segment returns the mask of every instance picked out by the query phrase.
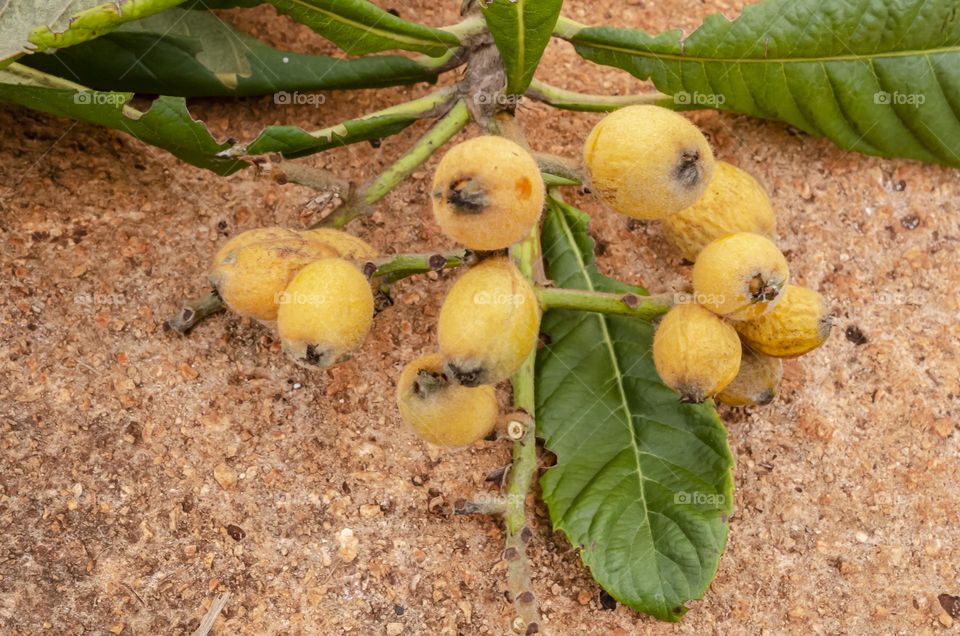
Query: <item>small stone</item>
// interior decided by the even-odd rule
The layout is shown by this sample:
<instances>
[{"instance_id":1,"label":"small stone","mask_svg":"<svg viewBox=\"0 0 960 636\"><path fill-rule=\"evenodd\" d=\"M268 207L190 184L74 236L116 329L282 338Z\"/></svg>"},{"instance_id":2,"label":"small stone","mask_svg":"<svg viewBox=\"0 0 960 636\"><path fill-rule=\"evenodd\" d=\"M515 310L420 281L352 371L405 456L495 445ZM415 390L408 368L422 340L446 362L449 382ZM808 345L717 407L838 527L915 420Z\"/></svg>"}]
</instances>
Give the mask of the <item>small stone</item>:
<instances>
[{"instance_id":1,"label":"small stone","mask_svg":"<svg viewBox=\"0 0 960 636\"><path fill-rule=\"evenodd\" d=\"M865 533L861 531L856 533L855 536L856 541L860 543L867 543L869 539L868 535Z\"/></svg>"},{"instance_id":2,"label":"small stone","mask_svg":"<svg viewBox=\"0 0 960 636\"><path fill-rule=\"evenodd\" d=\"M389 636L397 636L401 634L404 629L404 624L396 622L392 622L386 624L386 634Z\"/></svg>"},{"instance_id":3,"label":"small stone","mask_svg":"<svg viewBox=\"0 0 960 636\"><path fill-rule=\"evenodd\" d=\"M188 545L183 547L183 551L184 555L188 557L192 557L196 555L197 549L197 545Z\"/></svg>"},{"instance_id":4,"label":"small stone","mask_svg":"<svg viewBox=\"0 0 960 636\"><path fill-rule=\"evenodd\" d=\"M361 517L366 518L372 518L380 515L382 511L381 512L381 507L377 504L365 504L360 506L359 511Z\"/></svg>"},{"instance_id":5,"label":"small stone","mask_svg":"<svg viewBox=\"0 0 960 636\"><path fill-rule=\"evenodd\" d=\"M110 627L109 630L111 633L119 635L123 632L125 625L121 622Z\"/></svg>"},{"instance_id":6,"label":"small stone","mask_svg":"<svg viewBox=\"0 0 960 636\"><path fill-rule=\"evenodd\" d=\"M584 606L588 604L592 598L592 594L586 590L582 590L578 595L577 599L580 605Z\"/></svg>"},{"instance_id":7,"label":"small stone","mask_svg":"<svg viewBox=\"0 0 960 636\"><path fill-rule=\"evenodd\" d=\"M358 552L359 541L355 536L353 530L349 528L344 528L338 535L338 540L339 548L338 552L340 556L344 561L349 563L356 559Z\"/></svg>"},{"instance_id":8,"label":"small stone","mask_svg":"<svg viewBox=\"0 0 960 636\"><path fill-rule=\"evenodd\" d=\"M936 421L933 426L933 430L940 438L945 439L954 431L954 423L948 418L943 418Z\"/></svg>"},{"instance_id":9,"label":"small stone","mask_svg":"<svg viewBox=\"0 0 960 636\"><path fill-rule=\"evenodd\" d=\"M194 369L190 364L184 362L179 365L178 369L181 375L184 379L191 380L195 379L199 376L199 372Z\"/></svg>"},{"instance_id":10,"label":"small stone","mask_svg":"<svg viewBox=\"0 0 960 636\"><path fill-rule=\"evenodd\" d=\"M954 621L946 612L941 612L938 617L939 622L946 628L950 628L954 625Z\"/></svg>"},{"instance_id":11,"label":"small stone","mask_svg":"<svg viewBox=\"0 0 960 636\"><path fill-rule=\"evenodd\" d=\"M232 488L236 485L238 478L237 472L225 464L221 463L214 468L213 473L215 479L221 487L228 490Z\"/></svg>"}]
</instances>

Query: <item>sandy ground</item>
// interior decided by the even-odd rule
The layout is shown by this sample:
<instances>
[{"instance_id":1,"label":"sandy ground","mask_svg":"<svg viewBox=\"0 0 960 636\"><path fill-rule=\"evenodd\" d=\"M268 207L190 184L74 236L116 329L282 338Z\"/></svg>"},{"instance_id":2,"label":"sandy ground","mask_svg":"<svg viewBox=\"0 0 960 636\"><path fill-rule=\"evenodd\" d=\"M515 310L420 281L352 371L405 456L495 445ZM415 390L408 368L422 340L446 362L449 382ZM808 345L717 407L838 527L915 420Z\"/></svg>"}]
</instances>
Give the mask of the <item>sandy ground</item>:
<instances>
[{"instance_id":1,"label":"sandy ground","mask_svg":"<svg viewBox=\"0 0 960 636\"><path fill-rule=\"evenodd\" d=\"M286 360L268 330L233 316L216 317L185 339L162 332L161 324L183 298L202 293L205 267L216 246L239 231L268 224L302 227L311 221L311 190L276 184L250 170L223 180L121 134L0 105L0 278L0 631L10 634L186 634L193 630L216 595L232 594L214 634L505 634L513 611L503 596L502 531L492 519L447 517L452 501L488 489L483 475L509 460L506 442L482 442L460 453L428 448L402 427L392 401L393 381L404 362L433 346L438 304L453 276L405 281L356 360L326 372L305 372ZM781 398L768 409L724 410L736 459L736 501L729 545L712 588L679 625L662 624L621 607L609 610L569 542L551 532L541 505L531 555L546 628L553 634L923 634L957 630L937 595L960 594L959 437L960 273L957 266L960 183L955 170L851 154L778 124L706 111L695 116L722 158L749 170L767 187L780 214L782 241L797 279L830 297L838 328L822 350L788 365ZM190 105L219 135L248 138L270 122L319 127L425 92L423 87L329 94L320 109L279 107L266 98ZM605 249L599 263L605 272L661 290L681 285L690 273L653 225L631 224L580 198ZM431 222L426 190L434 161L352 229L387 253L452 247ZM566 13L578 21L690 30L712 11L734 16L741 5L724 1L568 2ZM619 71L578 62L569 46L554 44L539 75L571 88L610 93L636 91L639 84ZM597 115L561 113L527 102L519 111L538 149L574 155ZM362 144L307 160L350 178L363 179L389 163L423 130L416 127L374 149ZM261 7L233 21L281 46L320 53L332 50L309 32ZM401 15L437 25L456 21L454 4L418 1L397 5Z\"/></svg>"}]
</instances>

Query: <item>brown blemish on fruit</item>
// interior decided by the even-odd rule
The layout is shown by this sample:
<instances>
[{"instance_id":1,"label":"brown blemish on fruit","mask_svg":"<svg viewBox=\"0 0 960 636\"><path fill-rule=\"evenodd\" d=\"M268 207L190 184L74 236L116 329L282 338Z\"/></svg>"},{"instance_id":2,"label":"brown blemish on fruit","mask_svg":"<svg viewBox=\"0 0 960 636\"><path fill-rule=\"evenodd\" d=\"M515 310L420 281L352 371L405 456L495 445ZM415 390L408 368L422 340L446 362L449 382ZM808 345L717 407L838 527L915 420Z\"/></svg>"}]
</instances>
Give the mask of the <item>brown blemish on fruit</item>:
<instances>
[{"instance_id":1,"label":"brown blemish on fruit","mask_svg":"<svg viewBox=\"0 0 960 636\"><path fill-rule=\"evenodd\" d=\"M748 284L748 289L751 302L771 301L775 299L780 292L782 285L772 281L766 281L761 274L755 274Z\"/></svg>"},{"instance_id":2,"label":"brown blemish on fruit","mask_svg":"<svg viewBox=\"0 0 960 636\"><path fill-rule=\"evenodd\" d=\"M472 214L481 214L488 205L485 194L480 184L473 177L464 177L452 180L448 185L446 198L448 203L459 213Z\"/></svg>"},{"instance_id":3,"label":"brown blemish on fruit","mask_svg":"<svg viewBox=\"0 0 960 636\"><path fill-rule=\"evenodd\" d=\"M522 177L516 181L515 186L517 198L523 201L529 199L532 193L532 189L533 187L531 181L526 177Z\"/></svg>"},{"instance_id":4,"label":"brown blemish on fruit","mask_svg":"<svg viewBox=\"0 0 960 636\"><path fill-rule=\"evenodd\" d=\"M680 160L674 169L674 177L685 189L692 189L698 186L702 179L703 175L702 162L701 164L699 149L681 151Z\"/></svg>"}]
</instances>

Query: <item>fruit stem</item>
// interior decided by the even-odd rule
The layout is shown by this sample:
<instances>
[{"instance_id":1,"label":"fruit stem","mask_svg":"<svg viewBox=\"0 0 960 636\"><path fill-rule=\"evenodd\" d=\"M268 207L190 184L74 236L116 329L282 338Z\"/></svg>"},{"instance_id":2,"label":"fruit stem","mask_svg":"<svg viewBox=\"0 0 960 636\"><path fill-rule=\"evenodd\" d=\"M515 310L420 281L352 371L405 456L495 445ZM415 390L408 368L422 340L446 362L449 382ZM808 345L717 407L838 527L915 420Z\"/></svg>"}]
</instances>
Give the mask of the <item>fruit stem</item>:
<instances>
[{"instance_id":1,"label":"fruit stem","mask_svg":"<svg viewBox=\"0 0 960 636\"><path fill-rule=\"evenodd\" d=\"M354 219L371 214L373 205L384 197L425 162L432 153L465 127L469 121L469 114L465 102L459 98L450 110L429 130L399 159L378 176L359 187L353 197L342 206L312 227L327 227L342 228Z\"/></svg>"},{"instance_id":2,"label":"fruit stem","mask_svg":"<svg viewBox=\"0 0 960 636\"><path fill-rule=\"evenodd\" d=\"M381 278L384 284L390 284L407 277L428 272L455 268L475 262L476 258L471 250L462 249L448 252L419 254L403 254L379 261L370 261L364 265L366 270L373 270L370 274L371 278Z\"/></svg>"},{"instance_id":3,"label":"fruit stem","mask_svg":"<svg viewBox=\"0 0 960 636\"><path fill-rule=\"evenodd\" d=\"M629 293L622 294L547 287L537 287L535 291L543 311L554 309L568 309L637 317L649 321L667 312L674 303L674 294L667 293L651 296Z\"/></svg>"},{"instance_id":4,"label":"fruit stem","mask_svg":"<svg viewBox=\"0 0 960 636\"><path fill-rule=\"evenodd\" d=\"M586 179L582 166L576 161L570 158L547 153L534 152L532 155L536 161L542 173L556 177L566 180L562 185L573 185L585 183Z\"/></svg>"},{"instance_id":5,"label":"fruit stem","mask_svg":"<svg viewBox=\"0 0 960 636\"><path fill-rule=\"evenodd\" d=\"M581 93L568 90L534 79L525 93L525 96L557 108L576 111L591 112L610 112L626 106L640 104L654 104L670 97L657 91L635 95L617 96L610 96Z\"/></svg>"},{"instance_id":6,"label":"fruit stem","mask_svg":"<svg viewBox=\"0 0 960 636\"><path fill-rule=\"evenodd\" d=\"M226 309L220 295L212 291L206 295L188 302L171 318L164 323L164 329L178 333L182 335L186 335L203 320Z\"/></svg>"}]
</instances>

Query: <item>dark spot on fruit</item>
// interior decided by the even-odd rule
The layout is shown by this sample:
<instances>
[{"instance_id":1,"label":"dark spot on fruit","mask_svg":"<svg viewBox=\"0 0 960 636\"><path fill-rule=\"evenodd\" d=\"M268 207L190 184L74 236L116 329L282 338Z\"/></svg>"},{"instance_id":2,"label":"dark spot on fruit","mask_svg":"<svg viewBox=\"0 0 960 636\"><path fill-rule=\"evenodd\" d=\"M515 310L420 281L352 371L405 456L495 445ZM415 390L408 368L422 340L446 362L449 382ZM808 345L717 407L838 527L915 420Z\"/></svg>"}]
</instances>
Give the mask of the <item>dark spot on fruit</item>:
<instances>
[{"instance_id":1,"label":"dark spot on fruit","mask_svg":"<svg viewBox=\"0 0 960 636\"><path fill-rule=\"evenodd\" d=\"M516 181L515 185L516 195L518 199L523 200L529 199L532 193L532 182L526 177L522 177Z\"/></svg>"},{"instance_id":2,"label":"dark spot on fruit","mask_svg":"<svg viewBox=\"0 0 960 636\"><path fill-rule=\"evenodd\" d=\"M469 387L475 387L481 384L481 380L483 375L483 368L466 368L447 362L446 369L450 375L461 385Z\"/></svg>"},{"instance_id":3,"label":"dark spot on fruit","mask_svg":"<svg viewBox=\"0 0 960 636\"><path fill-rule=\"evenodd\" d=\"M318 349L316 345L307 345L305 352L305 356L303 357L303 361L314 366L327 366L326 359L328 356L328 352L323 350Z\"/></svg>"},{"instance_id":4,"label":"dark spot on fruit","mask_svg":"<svg viewBox=\"0 0 960 636\"><path fill-rule=\"evenodd\" d=\"M868 339L859 327L855 325L849 325L845 331L845 335L846 339L857 346L860 346L867 343Z\"/></svg>"},{"instance_id":5,"label":"dark spot on fruit","mask_svg":"<svg viewBox=\"0 0 960 636\"><path fill-rule=\"evenodd\" d=\"M242 528L238 526L233 524L226 525L226 530L230 537L236 541L240 541L246 536L245 532Z\"/></svg>"},{"instance_id":6,"label":"dark spot on fruit","mask_svg":"<svg viewBox=\"0 0 960 636\"><path fill-rule=\"evenodd\" d=\"M450 183L447 189L447 202L454 207L457 212L468 214L480 214L486 209L487 205L486 197L480 185L472 178L456 179Z\"/></svg>"},{"instance_id":7,"label":"dark spot on fruit","mask_svg":"<svg viewBox=\"0 0 960 636\"><path fill-rule=\"evenodd\" d=\"M602 589L599 595L599 600L602 608L606 610L615 610L617 607L617 602L609 593Z\"/></svg>"},{"instance_id":8,"label":"dark spot on fruit","mask_svg":"<svg viewBox=\"0 0 960 636\"><path fill-rule=\"evenodd\" d=\"M674 169L674 176L678 183L685 188L692 189L698 185L702 179L702 168L700 160L700 154L698 150L688 151L681 152L680 160Z\"/></svg>"},{"instance_id":9,"label":"dark spot on fruit","mask_svg":"<svg viewBox=\"0 0 960 636\"><path fill-rule=\"evenodd\" d=\"M765 280L761 274L757 274L751 280L749 284L749 290L751 302L771 301L776 298L780 290L780 286L772 283Z\"/></svg>"},{"instance_id":10,"label":"dark spot on fruit","mask_svg":"<svg viewBox=\"0 0 960 636\"><path fill-rule=\"evenodd\" d=\"M759 396L757 403L759 405L764 406L772 403L776 396L775 391L769 390Z\"/></svg>"}]
</instances>

